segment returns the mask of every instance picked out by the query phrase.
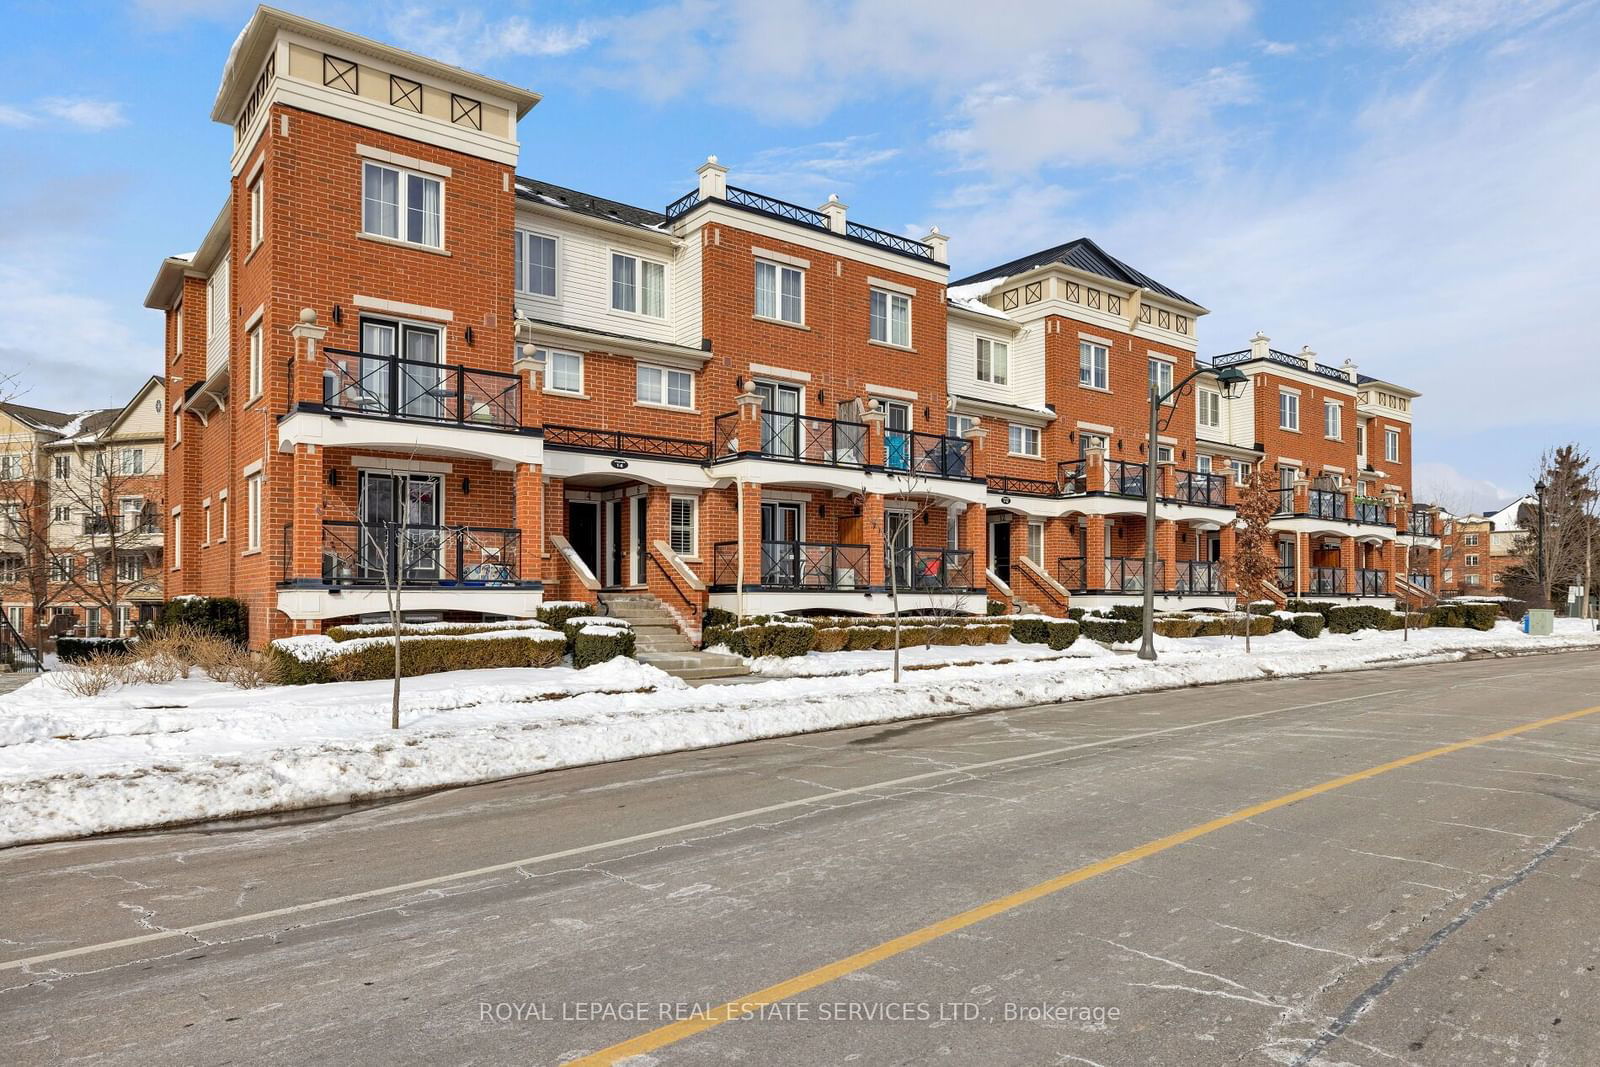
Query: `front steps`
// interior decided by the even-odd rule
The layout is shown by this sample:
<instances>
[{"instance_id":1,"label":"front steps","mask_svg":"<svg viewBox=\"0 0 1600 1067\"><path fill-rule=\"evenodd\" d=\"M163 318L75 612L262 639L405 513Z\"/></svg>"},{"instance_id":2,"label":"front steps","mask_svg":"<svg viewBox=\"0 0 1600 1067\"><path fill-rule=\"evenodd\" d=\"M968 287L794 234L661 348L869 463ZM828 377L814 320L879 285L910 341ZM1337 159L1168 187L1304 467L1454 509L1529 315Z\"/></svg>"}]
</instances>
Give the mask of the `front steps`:
<instances>
[{"instance_id":1,"label":"front steps","mask_svg":"<svg viewBox=\"0 0 1600 1067\"><path fill-rule=\"evenodd\" d=\"M709 681L735 678L747 675L748 671L739 657L727 654L698 651L678 628L675 619L657 599L642 593L600 593L599 598L606 614L630 622L635 635L636 659L694 684Z\"/></svg>"}]
</instances>

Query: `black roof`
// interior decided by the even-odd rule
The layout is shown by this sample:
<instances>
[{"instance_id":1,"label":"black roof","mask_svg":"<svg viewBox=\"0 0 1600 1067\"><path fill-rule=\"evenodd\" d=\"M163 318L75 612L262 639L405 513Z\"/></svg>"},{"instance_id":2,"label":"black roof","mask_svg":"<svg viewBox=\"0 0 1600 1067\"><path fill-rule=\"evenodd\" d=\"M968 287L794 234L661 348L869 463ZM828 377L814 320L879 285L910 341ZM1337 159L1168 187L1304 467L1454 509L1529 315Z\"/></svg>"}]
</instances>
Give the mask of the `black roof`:
<instances>
[{"instance_id":1,"label":"black roof","mask_svg":"<svg viewBox=\"0 0 1600 1067\"><path fill-rule=\"evenodd\" d=\"M516 189L518 197L533 202L543 203L580 214L639 227L658 228L666 222L666 216L660 212L630 205L523 176L517 176Z\"/></svg>"},{"instance_id":2,"label":"black roof","mask_svg":"<svg viewBox=\"0 0 1600 1067\"><path fill-rule=\"evenodd\" d=\"M13 403L5 402L0 404L0 410L31 424L59 429L77 417L71 414Z\"/></svg>"},{"instance_id":3,"label":"black roof","mask_svg":"<svg viewBox=\"0 0 1600 1067\"><path fill-rule=\"evenodd\" d=\"M1086 236L1070 242L1040 251L951 282L952 287L1009 277L1051 263L1060 263L1079 270L1120 281L1133 286L1147 288L1174 299L1198 306L1197 302L1158 282L1107 253Z\"/></svg>"}]
</instances>

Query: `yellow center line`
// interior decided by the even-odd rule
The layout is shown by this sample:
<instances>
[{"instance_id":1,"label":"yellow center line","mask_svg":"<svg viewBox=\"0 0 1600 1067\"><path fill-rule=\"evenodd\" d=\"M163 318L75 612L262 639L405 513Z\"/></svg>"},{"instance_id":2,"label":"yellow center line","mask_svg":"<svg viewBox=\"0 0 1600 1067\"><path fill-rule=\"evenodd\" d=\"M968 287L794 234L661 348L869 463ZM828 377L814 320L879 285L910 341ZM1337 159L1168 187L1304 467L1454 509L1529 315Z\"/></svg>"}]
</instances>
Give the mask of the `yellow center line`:
<instances>
[{"instance_id":1,"label":"yellow center line","mask_svg":"<svg viewBox=\"0 0 1600 1067\"><path fill-rule=\"evenodd\" d=\"M1399 769L1466 749L1599 713L1600 704L1423 751L1274 798L1168 835L978 906L728 1002L706 1012L658 1028L568 1063L567 1067L611 1064L680 1042L729 1021L759 1013L761 1008L793 997L1049 895L1255 817Z\"/></svg>"}]
</instances>

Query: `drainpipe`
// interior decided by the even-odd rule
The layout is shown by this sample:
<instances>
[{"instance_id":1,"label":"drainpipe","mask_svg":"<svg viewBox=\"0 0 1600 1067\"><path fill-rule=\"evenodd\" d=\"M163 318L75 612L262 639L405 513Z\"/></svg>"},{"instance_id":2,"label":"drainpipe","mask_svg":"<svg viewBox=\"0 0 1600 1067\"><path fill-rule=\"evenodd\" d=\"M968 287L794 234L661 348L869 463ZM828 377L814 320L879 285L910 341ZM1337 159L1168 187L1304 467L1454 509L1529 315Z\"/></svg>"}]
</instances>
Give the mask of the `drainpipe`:
<instances>
[{"instance_id":1,"label":"drainpipe","mask_svg":"<svg viewBox=\"0 0 1600 1067\"><path fill-rule=\"evenodd\" d=\"M745 614L744 588L745 584L745 539L744 512L744 483L741 476L735 479L737 497L736 508L738 527L738 565L736 578L737 588L736 602L738 615L742 624Z\"/></svg>"}]
</instances>

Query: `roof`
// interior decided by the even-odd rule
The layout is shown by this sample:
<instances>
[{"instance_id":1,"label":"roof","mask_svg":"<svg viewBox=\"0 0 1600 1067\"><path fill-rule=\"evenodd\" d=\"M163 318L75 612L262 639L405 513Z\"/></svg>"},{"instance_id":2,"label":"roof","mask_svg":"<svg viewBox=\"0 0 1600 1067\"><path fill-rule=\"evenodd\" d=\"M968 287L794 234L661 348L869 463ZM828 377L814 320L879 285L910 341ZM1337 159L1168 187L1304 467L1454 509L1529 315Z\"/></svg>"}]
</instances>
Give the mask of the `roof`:
<instances>
[{"instance_id":1,"label":"roof","mask_svg":"<svg viewBox=\"0 0 1600 1067\"><path fill-rule=\"evenodd\" d=\"M59 430L71 423L75 416L71 414L0 401L0 410L13 417L38 429Z\"/></svg>"},{"instance_id":2,"label":"roof","mask_svg":"<svg viewBox=\"0 0 1600 1067\"><path fill-rule=\"evenodd\" d=\"M666 216L660 212L619 202L521 175L516 177L516 194L521 199L608 221L646 228L659 229L666 223Z\"/></svg>"},{"instance_id":3,"label":"roof","mask_svg":"<svg viewBox=\"0 0 1600 1067\"><path fill-rule=\"evenodd\" d=\"M1135 287L1145 288L1191 306L1202 307L1198 303L1110 255L1089 238L1081 237L1073 241L1040 251L949 283L954 287L1009 277L1046 265L1058 263L1077 270L1113 279Z\"/></svg>"}]
</instances>

